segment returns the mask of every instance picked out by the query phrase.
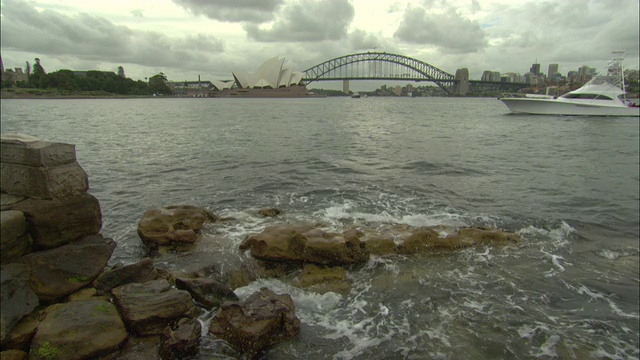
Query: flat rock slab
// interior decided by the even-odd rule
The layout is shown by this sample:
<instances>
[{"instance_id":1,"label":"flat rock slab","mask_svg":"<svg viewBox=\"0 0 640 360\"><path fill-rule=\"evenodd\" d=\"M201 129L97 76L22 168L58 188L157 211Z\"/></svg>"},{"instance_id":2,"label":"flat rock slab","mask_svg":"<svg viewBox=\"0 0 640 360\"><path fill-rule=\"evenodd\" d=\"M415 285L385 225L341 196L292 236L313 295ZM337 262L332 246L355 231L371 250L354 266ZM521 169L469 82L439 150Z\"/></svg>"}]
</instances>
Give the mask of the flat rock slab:
<instances>
[{"instance_id":1,"label":"flat rock slab","mask_svg":"<svg viewBox=\"0 0 640 360\"><path fill-rule=\"evenodd\" d=\"M356 230L348 230L342 233L336 233L326 232L312 225L282 225L269 227L260 233L248 236L240 246L240 250L250 250L253 257L263 260L305 263L312 263L324 265L350 265L367 263L369 257L369 253L359 238L364 235Z\"/></svg>"},{"instance_id":2,"label":"flat rock slab","mask_svg":"<svg viewBox=\"0 0 640 360\"><path fill-rule=\"evenodd\" d=\"M295 306L290 295L286 294L279 295L266 288L262 288L259 292L254 293L242 302L225 302L211 322L209 330L213 335L230 343L235 349L248 355L253 356L266 347L285 341L298 334L300 327L300 321L295 313Z\"/></svg>"},{"instance_id":3,"label":"flat rock slab","mask_svg":"<svg viewBox=\"0 0 640 360\"><path fill-rule=\"evenodd\" d=\"M8 163L25 165L35 167L47 167L67 164L76 161L76 156L75 145L70 144L45 141L33 136L16 133L11 134L3 134L0 138L0 159L2 163Z\"/></svg>"},{"instance_id":4,"label":"flat rock slab","mask_svg":"<svg viewBox=\"0 0 640 360\"><path fill-rule=\"evenodd\" d=\"M40 304L37 296L29 285L29 278L27 268L24 264L13 263L0 267L0 342L3 346L9 339L10 334L16 324L24 317L29 314Z\"/></svg>"},{"instance_id":5,"label":"flat rock slab","mask_svg":"<svg viewBox=\"0 0 640 360\"><path fill-rule=\"evenodd\" d=\"M141 284L134 283L121 286L112 290L115 302L129 328L138 335L143 336L161 334L168 324L183 317L193 317L197 311L188 291L173 289L166 279L158 279Z\"/></svg>"},{"instance_id":6,"label":"flat rock slab","mask_svg":"<svg viewBox=\"0 0 640 360\"><path fill-rule=\"evenodd\" d=\"M52 302L70 294L90 284L103 270L117 245L112 239L102 237L102 235L93 235L86 237L79 241L53 249L29 254L20 258L18 262L25 264L28 270L30 287L36 292L41 302Z\"/></svg>"},{"instance_id":7,"label":"flat rock slab","mask_svg":"<svg viewBox=\"0 0 640 360\"><path fill-rule=\"evenodd\" d=\"M73 360L86 359L114 352L127 340L128 334L115 306L110 302L102 300L86 300L52 305L45 310L46 316L39 326L31 344L30 359L64 359Z\"/></svg>"},{"instance_id":8,"label":"flat rock slab","mask_svg":"<svg viewBox=\"0 0 640 360\"><path fill-rule=\"evenodd\" d=\"M107 292L112 289L117 287L131 283L144 283L149 281L158 279L159 277L158 271L156 270L152 260L149 258L145 258L137 263L124 266L119 266L104 272L94 281L94 285L97 291L101 293Z\"/></svg>"}]
</instances>

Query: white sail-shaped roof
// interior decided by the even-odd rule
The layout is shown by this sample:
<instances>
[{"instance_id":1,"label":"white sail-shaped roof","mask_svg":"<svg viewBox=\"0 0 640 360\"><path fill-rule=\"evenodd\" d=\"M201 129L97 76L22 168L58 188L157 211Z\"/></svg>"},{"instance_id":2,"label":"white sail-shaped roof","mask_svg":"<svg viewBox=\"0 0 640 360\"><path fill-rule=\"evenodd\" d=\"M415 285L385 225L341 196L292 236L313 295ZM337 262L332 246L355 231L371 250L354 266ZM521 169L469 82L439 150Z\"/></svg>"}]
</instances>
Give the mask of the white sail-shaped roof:
<instances>
[{"instance_id":1,"label":"white sail-shaped roof","mask_svg":"<svg viewBox=\"0 0 640 360\"><path fill-rule=\"evenodd\" d=\"M289 86L292 85L297 85L301 83L301 82L304 77L304 73L302 72L292 72L288 87Z\"/></svg>"},{"instance_id":2,"label":"white sail-shaped roof","mask_svg":"<svg viewBox=\"0 0 640 360\"><path fill-rule=\"evenodd\" d=\"M279 80L278 87L287 87L290 85L290 81L292 70L291 68L286 68L281 71Z\"/></svg>"},{"instance_id":3,"label":"white sail-shaped roof","mask_svg":"<svg viewBox=\"0 0 640 360\"><path fill-rule=\"evenodd\" d=\"M299 84L302 80L304 75L302 72L294 72L289 68L283 68L284 58L275 57L268 60L259 67L254 74L243 72L234 72L233 75L239 88L271 88L276 89L280 87L286 87Z\"/></svg>"}]
</instances>

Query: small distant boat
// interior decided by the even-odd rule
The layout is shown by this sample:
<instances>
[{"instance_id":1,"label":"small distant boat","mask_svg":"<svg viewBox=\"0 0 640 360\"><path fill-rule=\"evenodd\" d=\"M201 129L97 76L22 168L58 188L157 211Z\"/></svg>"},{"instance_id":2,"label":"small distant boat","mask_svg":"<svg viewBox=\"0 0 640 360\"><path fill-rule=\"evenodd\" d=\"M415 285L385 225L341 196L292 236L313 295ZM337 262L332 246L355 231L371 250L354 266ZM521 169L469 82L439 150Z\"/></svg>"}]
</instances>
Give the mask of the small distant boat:
<instances>
[{"instance_id":1,"label":"small distant boat","mask_svg":"<svg viewBox=\"0 0 640 360\"><path fill-rule=\"evenodd\" d=\"M354 92L351 96L351 98L359 98L361 97L359 93L357 91L355 94Z\"/></svg>"},{"instance_id":2,"label":"small distant boat","mask_svg":"<svg viewBox=\"0 0 640 360\"><path fill-rule=\"evenodd\" d=\"M606 75L597 75L580 88L558 97L547 95L523 94L505 94L498 98L514 113L519 113L541 115L572 115L595 116L615 116L636 117L640 116L640 107L634 103L628 102L625 97L626 93L624 86L624 71L622 65L622 56L625 52L614 52L617 56L610 61Z\"/></svg>"}]
</instances>

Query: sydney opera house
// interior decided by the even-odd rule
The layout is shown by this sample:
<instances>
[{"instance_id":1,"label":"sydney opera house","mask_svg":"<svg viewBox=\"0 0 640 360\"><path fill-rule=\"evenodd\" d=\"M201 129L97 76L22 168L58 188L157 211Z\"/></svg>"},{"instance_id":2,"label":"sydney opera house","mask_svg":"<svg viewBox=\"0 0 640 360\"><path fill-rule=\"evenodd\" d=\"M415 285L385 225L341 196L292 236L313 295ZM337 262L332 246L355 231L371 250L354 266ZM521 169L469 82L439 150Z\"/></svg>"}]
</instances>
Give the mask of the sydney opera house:
<instances>
[{"instance_id":1,"label":"sydney opera house","mask_svg":"<svg viewBox=\"0 0 640 360\"><path fill-rule=\"evenodd\" d=\"M244 72L233 72L234 81L227 82L215 81L211 82L218 91L210 95L216 96L259 97L288 97L307 96L306 86L302 82L304 76L303 72L294 71L290 68L284 66L285 58L275 57L263 63L254 73Z\"/></svg>"},{"instance_id":2,"label":"sydney opera house","mask_svg":"<svg viewBox=\"0 0 640 360\"><path fill-rule=\"evenodd\" d=\"M304 76L303 72L294 71L290 68L284 66L285 58L275 57L263 63L254 73L244 72L233 72L233 81L193 81L177 82L169 84L176 95L182 95L202 97L300 97L314 95L307 93L306 87L302 80Z\"/></svg>"}]
</instances>

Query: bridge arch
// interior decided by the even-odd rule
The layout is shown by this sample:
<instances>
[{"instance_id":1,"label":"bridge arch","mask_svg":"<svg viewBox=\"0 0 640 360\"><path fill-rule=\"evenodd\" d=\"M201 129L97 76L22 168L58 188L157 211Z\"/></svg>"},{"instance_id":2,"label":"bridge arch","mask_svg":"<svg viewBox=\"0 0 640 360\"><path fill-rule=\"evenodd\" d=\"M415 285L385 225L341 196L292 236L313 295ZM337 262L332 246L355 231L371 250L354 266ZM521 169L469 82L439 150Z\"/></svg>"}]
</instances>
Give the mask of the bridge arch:
<instances>
[{"instance_id":1,"label":"bridge arch","mask_svg":"<svg viewBox=\"0 0 640 360\"><path fill-rule=\"evenodd\" d=\"M363 53L351 54L328 60L304 71L303 83L308 84L314 81L355 80L398 80L427 81L434 82L448 94L452 93L453 87L456 82L453 75L446 72L425 62L409 57L401 55L382 52L367 52ZM393 66L380 66L380 69L376 68L377 63L388 64L392 64L405 70L410 72L401 74L395 73L386 73ZM349 66L353 70L353 64L360 65L365 64L374 65L373 72L370 67L368 73L363 73L362 69L358 69L356 74L349 70Z\"/></svg>"}]
</instances>

